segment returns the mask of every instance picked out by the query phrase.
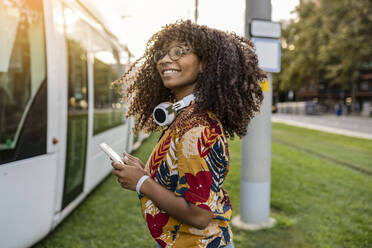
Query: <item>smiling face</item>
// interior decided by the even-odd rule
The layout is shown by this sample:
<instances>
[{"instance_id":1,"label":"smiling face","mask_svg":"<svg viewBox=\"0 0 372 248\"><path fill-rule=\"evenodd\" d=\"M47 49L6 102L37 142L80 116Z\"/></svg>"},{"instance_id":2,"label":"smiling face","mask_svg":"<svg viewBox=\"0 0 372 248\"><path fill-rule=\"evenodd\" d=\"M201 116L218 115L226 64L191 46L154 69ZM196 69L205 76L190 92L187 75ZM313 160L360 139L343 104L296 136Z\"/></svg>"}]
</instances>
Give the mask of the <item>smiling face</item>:
<instances>
[{"instance_id":1,"label":"smiling face","mask_svg":"<svg viewBox=\"0 0 372 248\"><path fill-rule=\"evenodd\" d=\"M186 47L184 43L174 41L165 46L162 51L166 54L158 60L156 66L165 87L172 90L177 100L179 100L193 92L196 82L197 77L200 71L201 71L202 65L197 55L192 52L192 49L183 49L184 53L180 53L176 54L176 60L172 60L169 56L168 52L170 48L178 46L182 48Z\"/></svg>"}]
</instances>

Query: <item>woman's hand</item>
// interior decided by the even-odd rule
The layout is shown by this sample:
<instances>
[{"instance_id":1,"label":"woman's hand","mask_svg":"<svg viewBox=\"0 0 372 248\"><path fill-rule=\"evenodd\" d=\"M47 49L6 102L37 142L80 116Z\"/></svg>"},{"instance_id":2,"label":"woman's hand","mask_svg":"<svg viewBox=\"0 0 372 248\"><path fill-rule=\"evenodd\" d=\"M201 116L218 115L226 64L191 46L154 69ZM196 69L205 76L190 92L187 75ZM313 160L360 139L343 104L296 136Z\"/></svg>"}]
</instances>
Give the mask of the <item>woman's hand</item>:
<instances>
[{"instance_id":1,"label":"woman's hand","mask_svg":"<svg viewBox=\"0 0 372 248\"><path fill-rule=\"evenodd\" d=\"M141 160L136 157L133 156L125 152L123 152L124 158L123 160L125 164L132 166L136 166L140 168L144 169L145 165L143 164Z\"/></svg>"},{"instance_id":2,"label":"woman's hand","mask_svg":"<svg viewBox=\"0 0 372 248\"><path fill-rule=\"evenodd\" d=\"M123 188L129 189L135 191L138 180L144 175L147 175L143 168L144 166L142 162L137 158L126 153L124 153L125 156L123 160L124 164L124 165L117 163L113 162L111 163L114 168L112 172L113 175L117 176L117 180Z\"/></svg>"},{"instance_id":3,"label":"woman's hand","mask_svg":"<svg viewBox=\"0 0 372 248\"><path fill-rule=\"evenodd\" d=\"M150 178L150 179L145 180L141 188L141 192L148 197L161 209L165 211L170 215L177 219L198 229L204 229L213 218L213 213L207 210L186 202L184 198L175 196L175 194ZM137 158L127 153L124 153L124 160L123 158L124 165L118 163L112 162L114 169L111 173L118 177L118 181L123 188L135 191L139 179L144 175L148 175L144 169L144 164Z\"/></svg>"}]
</instances>

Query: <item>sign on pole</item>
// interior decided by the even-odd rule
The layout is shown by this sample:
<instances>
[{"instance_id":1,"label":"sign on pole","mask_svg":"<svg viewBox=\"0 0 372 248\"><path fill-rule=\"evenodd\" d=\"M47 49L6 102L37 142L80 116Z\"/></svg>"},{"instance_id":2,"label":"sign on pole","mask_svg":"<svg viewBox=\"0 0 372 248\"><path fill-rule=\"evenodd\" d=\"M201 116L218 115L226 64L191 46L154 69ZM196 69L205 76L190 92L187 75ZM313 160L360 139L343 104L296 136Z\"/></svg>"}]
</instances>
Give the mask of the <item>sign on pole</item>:
<instances>
[{"instance_id":1,"label":"sign on pole","mask_svg":"<svg viewBox=\"0 0 372 248\"><path fill-rule=\"evenodd\" d=\"M255 45L259 63L259 67L267 72L280 72L280 57L281 51L280 46L280 42L278 39L256 38L252 38L252 42L253 41Z\"/></svg>"},{"instance_id":2,"label":"sign on pole","mask_svg":"<svg viewBox=\"0 0 372 248\"><path fill-rule=\"evenodd\" d=\"M278 22L273 22L266 20L257 19L253 19L250 24L250 33L251 37L257 37L270 38L279 39L281 36L281 24Z\"/></svg>"}]
</instances>

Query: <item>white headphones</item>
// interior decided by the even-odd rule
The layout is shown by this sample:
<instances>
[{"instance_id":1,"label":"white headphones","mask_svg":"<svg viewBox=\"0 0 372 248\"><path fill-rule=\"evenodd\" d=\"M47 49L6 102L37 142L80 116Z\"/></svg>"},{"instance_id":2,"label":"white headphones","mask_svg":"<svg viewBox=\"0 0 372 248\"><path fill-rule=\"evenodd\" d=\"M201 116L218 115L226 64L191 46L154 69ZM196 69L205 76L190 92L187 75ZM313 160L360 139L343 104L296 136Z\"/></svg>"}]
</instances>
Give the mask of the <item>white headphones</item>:
<instances>
[{"instance_id":1,"label":"white headphones","mask_svg":"<svg viewBox=\"0 0 372 248\"><path fill-rule=\"evenodd\" d=\"M164 102L156 106L153 111L153 116L154 120L158 125L163 126L171 124L174 121L176 112L190 105L191 103L195 98L194 94L190 94L179 101L173 104L169 102Z\"/></svg>"}]
</instances>

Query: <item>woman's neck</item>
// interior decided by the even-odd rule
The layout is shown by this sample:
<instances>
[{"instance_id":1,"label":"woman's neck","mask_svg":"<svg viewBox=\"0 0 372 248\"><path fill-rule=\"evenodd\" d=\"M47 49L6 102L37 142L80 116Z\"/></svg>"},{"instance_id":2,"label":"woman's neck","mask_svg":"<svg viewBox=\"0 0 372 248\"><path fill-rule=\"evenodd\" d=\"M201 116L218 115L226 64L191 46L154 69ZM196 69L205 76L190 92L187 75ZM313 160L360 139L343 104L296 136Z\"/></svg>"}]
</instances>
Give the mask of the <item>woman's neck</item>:
<instances>
[{"instance_id":1,"label":"woman's neck","mask_svg":"<svg viewBox=\"0 0 372 248\"><path fill-rule=\"evenodd\" d=\"M176 99L176 101L180 101L181 100L185 97L193 93L194 89L194 84L193 87L185 88L187 89L183 88L182 90L177 91L173 91L173 93Z\"/></svg>"}]
</instances>

